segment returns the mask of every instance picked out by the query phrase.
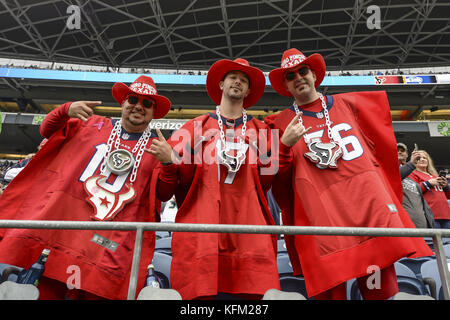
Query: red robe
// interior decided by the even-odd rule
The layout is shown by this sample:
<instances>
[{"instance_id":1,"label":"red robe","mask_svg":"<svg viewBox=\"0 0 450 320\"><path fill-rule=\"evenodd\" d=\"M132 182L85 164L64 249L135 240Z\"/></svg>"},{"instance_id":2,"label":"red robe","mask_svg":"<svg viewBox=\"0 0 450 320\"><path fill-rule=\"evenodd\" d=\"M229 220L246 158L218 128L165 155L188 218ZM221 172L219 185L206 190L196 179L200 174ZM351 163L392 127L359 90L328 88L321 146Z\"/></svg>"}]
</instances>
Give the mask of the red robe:
<instances>
[{"instance_id":1,"label":"red robe","mask_svg":"<svg viewBox=\"0 0 450 320\"><path fill-rule=\"evenodd\" d=\"M338 169L320 169L303 155L308 151L303 138L291 149L293 160L290 171L281 171L273 186L273 194L282 210L284 224L304 226L379 227L389 228L404 227L414 227L407 213L402 206L402 187L398 167L395 135L394 137L388 102L385 92L361 92L334 95L327 101L333 136L340 136L345 149L343 157L338 160ZM433 255L423 239L417 238L368 237L356 236L286 236L288 250L295 273L305 275L308 294L313 296L332 288L348 280L366 275L369 266L375 265L382 269L391 265L401 257L416 255ZM329 142L325 118L316 117L316 113L323 111L319 99L302 107L303 113L302 117L305 128L313 127L308 136L321 136L323 142ZM279 114L265 118L266 122L273 128L284 130L295 114L294 109L288 108Z\"/></svg>"},{"instance_id":2,"label":"red robe","mask_svg":"<svg viewBox=\"0 0 450 320\"><path fill-rule=\"evenodd\" d=\"M92 221L93 207L85 200L88 196L84 189L82 180L94 174L99 174L98 152L100 146L106 146L112 127L111 119L93 115L86 122L76 119L69 119L67 112L70 103L66 103L48 114L41 127L41 134L50 139L23 170L8 186L0 199L0 219L35 220L59 220ZM136 231L90 230L9 229L8 229L0 229L0 262L28 268L35 262L44 248L51 249L46 265L44 276L65 283L73 273L68 272L70 266L78 266L80 270L81 289L108 299L126 299L127 295ZM158 203L149 200L152 171L158 162L152 155L144 152L134 186L137 196L116 215L113 221L155 221L158 216ZM145 232L144 236L137 292L142 288L145 282L146 268L151 261L154 247L154 232ZM113 251L93 242L94 233L117 243L118 247ZM127 140L120 139L122 147L133 149L138 137L131 134Z\"/></svg>"},{"instance_id":3,"label":"red robe","mask_svg":"<svg viewBox=\"0 0 450 320\"><path fill-rule=\"evenodd\" d=\"M157 191L162 200L168 200L174 192L179 206L175 222L181 223L269 225L275 225L268 206L266 195L274 174L261 174L264 165L259 160L260 153L253 147L248 148L245 163L228 183L223 182L230 176L224 165L218 165L216 159L216 144L220 135L209 136L205 142L195 145L200 135L208 137L208 132L219 133L217 114L207 114L189 121L173 135L169 141L185 160L182 164L161 167ZM177 232L173 234L172 245L173 257L171 269L171 283L173 288L180 292L183 299L192 299L203 296L212 296L220 292L240 294L262 295L270 288L280 289L276 260L276 236L267 234L241 234ZM247 133L252 130L269 129L264 123L250 116L247 125ZM235 126L236 135L241 133L242 123ZM255 163L249 164L250 159L257 159ZM177 141L179 135L184 141ZM189 161L194 164L185 164Z\"/></svg>"}]
</instances>

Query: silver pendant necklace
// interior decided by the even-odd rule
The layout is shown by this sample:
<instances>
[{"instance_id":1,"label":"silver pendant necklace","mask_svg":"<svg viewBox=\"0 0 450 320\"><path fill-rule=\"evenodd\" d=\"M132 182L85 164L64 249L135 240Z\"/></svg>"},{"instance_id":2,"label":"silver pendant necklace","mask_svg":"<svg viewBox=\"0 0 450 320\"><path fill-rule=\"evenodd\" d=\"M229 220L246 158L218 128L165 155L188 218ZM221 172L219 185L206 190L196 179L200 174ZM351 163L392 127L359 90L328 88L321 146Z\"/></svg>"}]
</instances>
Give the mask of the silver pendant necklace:
<instances>
[{"instance_id":1,"label":"silver pendant necklace","mask_svg":"<svg viewBox=\"0 0 450 320\"><path fill-rule=\"evenodd\" d=\"M337 160L343 155L343 151L339 141L333 139L331 131L331 122L329 116L328 110L323 95L319 92L319 96L323 110L323 112L318 113L318 118L322 118L325 117L325 123L327 127L327 131L330 141L326 143L322 142L320 137L309 139L305 134L303 137L309 151L304 154L304 156L314 163L317 167L321 169L325 169L329 168L336 169L337 167ZM293 106L295 111L297 115L300 111L296 102L294 100ZM301 116L298 120L300 125L304 124Z\"/></svg>"},{"instance_id":2,"label":"silver pendant necklace","mask_svg":"<svg viewBox=\"0 0 450 320\"><path fill-rule=\"evenodd\" d=\"M100 169L100 174L88 178L84 183L84 187L89 196L86 198L87 202L93 206L94 213L90 218L101 221L112 220L124 207L128 203L134 200L136 196L136 192L133 187L144 150L151 136L151 131L149 125L145 130L132 150L132 153L124 149L120 149L120 140L122 129L121 120L116 122L110 133L107 144L107 150L104 156ZM107 176L106 167L112 173L117 174L116 181L121 179L123 186L119 190L113 189L111 185L106 182ZM131 172L129 183L125 183L130 170ZM112 151L113 143L116 150ZM133 154L136 154L136 158L134 158Z\"/></svg>"},{"instance_id":3,"label":"silver pendant necklace","mask_svg":"<svg viewBox=\"0 0 450 320\"><path fill-rule=\"evenodd\" d=\"M243 116L243 125L241 131L241 135L239 138L239 144L237 149L231 147L231 145L226 143L225 136L223 129L223 122L220 113L219 106L216 106L216 113L218 117L218 123L220 131L220 135L221 145L218 155L221 164L225 165L229 172L237 172L245 161L246 157L245 151L246 149L244 148L247 118L247 114L245 109L242 110ZM236 149L236 155L232 152Z\"/></svg>"},{"instance_id":4,"label":"silver pendant necklace","mask_svg":"<svg viewBox=\"0 0 450 320\"><path fill-rule=\"evenodd\" d=\"M131 152L124 149L120 149L120 140L122 129L121 120L118 120L111 132L107 144L107 151L104 157L100 170L100 174L104 175L106 167L113 173L120 175L125 174L132 170L130 179L130 183L133 184L136 178L137 171L140 165L141 159L145 148L151 135L151 130L149 126L144 131ZM113 141L115 150L111 152L113 143ZM132 156L136 153L136 159Z\"/></svg>"}]
</instances>

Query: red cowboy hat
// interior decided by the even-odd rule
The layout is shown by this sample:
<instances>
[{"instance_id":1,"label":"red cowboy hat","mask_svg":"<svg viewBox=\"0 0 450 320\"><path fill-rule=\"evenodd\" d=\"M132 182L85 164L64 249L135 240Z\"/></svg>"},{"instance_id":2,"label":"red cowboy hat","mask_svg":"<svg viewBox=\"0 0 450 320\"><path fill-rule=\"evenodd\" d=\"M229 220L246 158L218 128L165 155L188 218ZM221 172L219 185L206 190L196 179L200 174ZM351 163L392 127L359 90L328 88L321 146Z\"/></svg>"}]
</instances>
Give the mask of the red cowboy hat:
<instances>
[{"instance_id":1,"label":"red cowboy hat","mask_svg":"<svg viewBox=\"0 0 450 320\"><path fill-rule=\"evenodd\" d=\"M250 66L247 60L240 58L236 58L234 61L226 59L220 60L214 63L210 68L207 75L206 83L206 87L208 94L213 101L218 105L221 103L222 91L219 86L219 82L223 80L226 74L232 71L240 71L246 74L249 78L250 92L243 101L243 107L246 109L255 104L261 97L263 95L266 81L263 72L255 67Z\"/></svg>"},{"instance_id":2,"label":"red cowboy hat","mask_svg":"<svg viewBox=\"0 0 450 320\"><path fill-rule=\"evenodd\" d=\"M269 74L269 79L271 84L275 91L284 96L293 96L286 88L284 82L286 73L300 65L307 65L315 72L316 76L315 87L317 88L321 83L325 75L326 69L325 62L323 58L320 54L315 53L307 57L301 52L294 48L286 50L283 54L281 62L281 67L277 69L272 70Z\"/></svg>"},{"instance_id":3,"label":"red cowboy hat","mask_svg":"<svg viewBox=\"0 0 450 320\"><path fill-rule=\"evenodd\" d=\"M112 94L115 100L121 105L125 99L130 93L134 93L138 95L143 95L149 97L156 102L153 119L158 119L163 117L167 114L171 107L171 103L169 99L163 96L158 95L155 84L152 78L144 75L137 78L129 87L123 83L119 82L115 83L112 88Z\"/></svg>"}]
</instances>

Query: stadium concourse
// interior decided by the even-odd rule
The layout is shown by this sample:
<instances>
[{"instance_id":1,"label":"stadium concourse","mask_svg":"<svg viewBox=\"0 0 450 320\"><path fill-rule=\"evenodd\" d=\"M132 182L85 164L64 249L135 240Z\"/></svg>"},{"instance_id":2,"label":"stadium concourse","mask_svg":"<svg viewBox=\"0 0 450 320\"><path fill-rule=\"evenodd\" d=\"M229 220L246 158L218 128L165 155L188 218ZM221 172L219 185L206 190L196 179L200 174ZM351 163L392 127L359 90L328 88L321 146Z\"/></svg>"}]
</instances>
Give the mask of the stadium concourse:
<instances>
[{"instance_id":1,"label":"stadium concourse","mask_svg":"<svg viewBox=\"0 0 450 320\"><path fill-rule=\"evenodd\" d=\"M172 100L172 107L165 118L151 121L152 129L160 129L167 139L188 120L215 108L206 91L207 70L215 60L242 57L262 70L267 78L264 95L247 113L259 119L278 113L292 104L292 99L281 96L271 87L268 77L269 70L279 67L281 53L288 48L299 48L306 56L316 52L323 54L327 67L326 77L318 90L325 95L356 91L386 91L389 101L394 133L397 141L405 144L411 152L415 145L429 152L438 171L442 169L450 170L450 56L448 45L450 40L449 11L450 4L446 0L426 1L402 0L379 5L374 1L347 0L341 1L311 0L298 2L290 0L265 1L227 0L197 1L120 1L76 1L72 6L66 1L18 1L0 3L0 119L0 163L2 170L34 154L43 139L39 132L40 125L47 114L65 101L100 100L102 104L94 108L95 114L116 118L120 118L120 105L111 97L111 87L116 82L130 83L140 75L145 74L153 78L160 94ZM446 300L446 282L442 283L436 255L415 259L401 259L395 263L400 291L427 299ZM282 291L298 293L307 298L304 277L293 275L283 236L278 239L277 262ZM170 290L171 232L159 231L157 235L154 264L163 288ZM172 199L162 209L162 222L172 223L176 215L176 204ZM353 300L362 299L354 279L347 282L347 298ZM447 262L450 262L450 239L443 238L442 243ZM435 251L437 245L431 237L425 237L427 244ZM165 299L180 299L168 290ZM301 299L295 295L284 298ZM147 298L155 293L149 291Z\"/></svg>"}]
</instances>

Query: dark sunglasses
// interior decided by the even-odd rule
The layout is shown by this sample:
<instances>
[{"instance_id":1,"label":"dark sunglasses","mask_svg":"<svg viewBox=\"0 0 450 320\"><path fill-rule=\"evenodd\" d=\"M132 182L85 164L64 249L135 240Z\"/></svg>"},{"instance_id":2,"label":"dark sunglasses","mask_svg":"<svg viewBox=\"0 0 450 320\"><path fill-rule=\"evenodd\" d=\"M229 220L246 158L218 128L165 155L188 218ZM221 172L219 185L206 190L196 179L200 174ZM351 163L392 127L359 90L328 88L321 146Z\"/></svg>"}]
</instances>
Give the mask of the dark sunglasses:
<instances>
[{"instance_id":1,"label":"dark sunglasses","mask_svg":"<svg viewBox=\"0 0 450 320\"><path fill-rule=\"evenodd\" d=\"M152 100L143 98L141 102L142 105L146 108L150 108L154 105L154 101ZM131 95L129 96L128 97L128 102L133 105L137 104L139 102L139 98L136 96Z\"/></svg>"},{"instance_id":2,"label":"dark sunglasses","mask_svg":"<svg viewBox=\"0 0 450 320\"><path fill-rule=\"evenodd\" d=\"M297 70L292 72L290 72L286 73L285 76L286 80L291 81L295 79L296 73L297 73L302 77L308 74L308 73L310 69L307 67L302 67Z\"/></svg>"}]
</instances>

